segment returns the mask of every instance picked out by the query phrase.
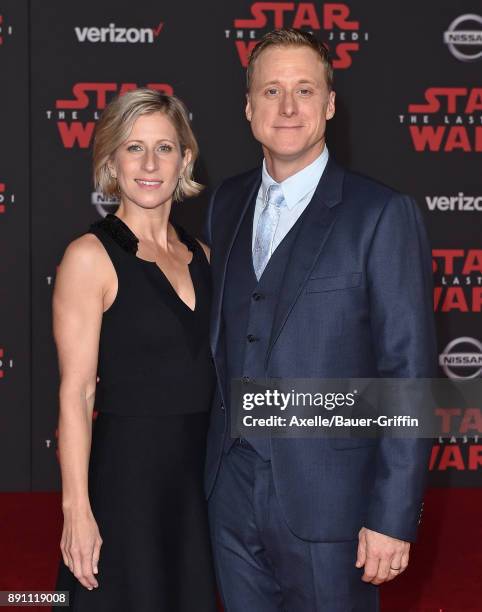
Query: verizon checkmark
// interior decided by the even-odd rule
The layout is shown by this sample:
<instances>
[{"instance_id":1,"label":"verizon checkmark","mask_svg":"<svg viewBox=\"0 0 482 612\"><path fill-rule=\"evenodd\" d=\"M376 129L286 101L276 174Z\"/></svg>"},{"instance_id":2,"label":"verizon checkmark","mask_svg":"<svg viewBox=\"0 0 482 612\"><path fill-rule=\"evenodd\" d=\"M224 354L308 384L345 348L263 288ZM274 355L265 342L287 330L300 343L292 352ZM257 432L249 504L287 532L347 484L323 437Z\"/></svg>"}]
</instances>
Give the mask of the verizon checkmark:
<instances>
[{"instance_id":1,"label":"verizon checkmark","mask_svg":"<svg viewBox=\"0 0 482 612\"><path fill-rule=\"evenodd\" d=\"M152 29L154 36L157 37L160 33L163 28L164 23L161 21L157 27Z\"/></svg>"}]
</instances>

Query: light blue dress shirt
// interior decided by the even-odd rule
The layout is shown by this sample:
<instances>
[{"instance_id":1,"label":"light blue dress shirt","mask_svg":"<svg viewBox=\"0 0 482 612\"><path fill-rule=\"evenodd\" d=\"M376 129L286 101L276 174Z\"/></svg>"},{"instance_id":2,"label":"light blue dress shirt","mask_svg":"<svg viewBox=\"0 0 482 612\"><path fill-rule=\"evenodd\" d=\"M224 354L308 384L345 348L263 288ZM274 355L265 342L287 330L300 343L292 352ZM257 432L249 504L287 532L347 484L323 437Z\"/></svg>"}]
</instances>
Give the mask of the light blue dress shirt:
<instances>
[{"instance_id":1,"label":"light blue dress shirt","mask_svg":"<svg viewBox=\"0 0 482 612\"><path fill-rule=\"evenodd\" d=\"M298 219L309 203L325 169L329 156L326 144L321 154L309 165L280 183L287 206L282 207L279 220L273 241L271 255ZM262 182L257 197L253 220L252 247L253 249L259 218L266 203L266 198L269 187L276 182L268 173L265 160L263 160L262 171Z\"/></svg>"}]
</instances>

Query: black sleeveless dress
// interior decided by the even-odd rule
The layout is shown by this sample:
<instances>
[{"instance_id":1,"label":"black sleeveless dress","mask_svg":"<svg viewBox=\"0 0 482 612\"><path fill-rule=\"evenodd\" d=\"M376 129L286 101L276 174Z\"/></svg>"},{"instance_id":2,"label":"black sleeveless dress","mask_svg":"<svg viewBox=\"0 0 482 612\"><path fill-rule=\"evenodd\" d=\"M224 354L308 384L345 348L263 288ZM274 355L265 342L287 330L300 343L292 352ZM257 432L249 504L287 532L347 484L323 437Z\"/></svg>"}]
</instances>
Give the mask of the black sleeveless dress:
<instances>
[{"instance_id":1,"label":"black sleeveless dress","mask_svg":"<svg viewBox=\"0 0 482 612\"><path fill-rule=\"evenodd\" d=\"M114 303L103 315L99 348L98 375L95 409L99 413L94 423L89 470L89 492L92 509L103 541L97 576L99 587L90 591L81 585L61 560L57 589L70 591L70 610L77 612L215 612L216 606L206 507L202 486L208 416L215 378L209 347L208 332L211 287L209 266L202 247L181 228L176 226L178 236L194 254L189 268L196 295L194 312L181 300L156 263L136 258L138 240L126 224L113 214L89 228L104 246L114 265L118 279L118 291Z\"/></svg>"}]
</instances>

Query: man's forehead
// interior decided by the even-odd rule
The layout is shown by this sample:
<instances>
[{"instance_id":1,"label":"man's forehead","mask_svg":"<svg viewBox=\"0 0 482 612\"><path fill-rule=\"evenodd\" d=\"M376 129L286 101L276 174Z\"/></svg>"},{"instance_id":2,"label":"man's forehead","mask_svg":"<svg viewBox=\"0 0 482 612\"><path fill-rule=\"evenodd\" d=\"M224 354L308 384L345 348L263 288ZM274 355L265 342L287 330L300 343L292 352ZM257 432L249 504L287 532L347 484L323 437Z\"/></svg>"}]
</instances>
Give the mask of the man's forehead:
<instances>
[{"instance_id":1,"label":"man's forehead","mask_svg":"<svg viewBox=\"0 0 482 612\"><path fill-rule=\"evenodd\" d=\"M320 66L316 66L311 70L303 66L288 65L276 67L265 65L261 65L253 70L253 79L262 85L277 84L305 84L320 85L325 79L323 66L320 62Z\"/></svg>"},{"instance_id":2,"label":"man's forehead","mask_svg":"<svg viewBox=\"0 0 482 612\"><path fill-rule=\"evenodd\" d=\"M262 52L257 59L253 67L255 72L256 70L261 74L275 70L283 74L287 74L296 71L299 78L316 78L324 68L321 58L317 55L315 51L307 47L270 47Z\"/></svg>"},{"instance_id":3,"label":"man's forehead","mask_svg":"<svg viewBox=\"0 0 482 612\"><path fill-rule=\"evenodd\" d=\"M301 77L298 75L293 75L292 77L272 78L267 78L266 80L262 80L263 85L282 85L287 82L293 83L301 85L305 84L308 85L308 84L315 85L321 82L322 78Z\"/></svg>"}]
</instances>

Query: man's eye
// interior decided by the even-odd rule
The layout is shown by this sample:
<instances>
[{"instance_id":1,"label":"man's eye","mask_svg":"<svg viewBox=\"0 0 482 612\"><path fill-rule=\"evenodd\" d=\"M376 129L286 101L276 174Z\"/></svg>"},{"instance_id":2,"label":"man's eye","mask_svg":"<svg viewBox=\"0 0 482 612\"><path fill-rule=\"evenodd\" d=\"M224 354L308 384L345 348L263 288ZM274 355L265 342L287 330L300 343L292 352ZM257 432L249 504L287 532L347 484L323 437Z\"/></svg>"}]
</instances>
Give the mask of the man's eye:
<instances>
[{"instance_id":1,"label":"man's eye","mask_svg":"<svg viewBox=\"0 0 482 612\"><path fill-rule=\"evenodd\" d=\"M275 88L271 88L266 91L267 95L272 96L276 95L278 92L279 91Z\"/></svg>"},{"instance_id":2,"label":"man's eye","mask_svg":"<svg viewBox=\"0 0 482 612\"><path fill-rule=\"evenodd\" d=\"M140 145L134 144L127 146L127 149L129 152L133 151L137 151L141 150L141 149Z\"/></svg>"},{"instance_id":3,"label":"man's eye","mask_svg":"<svg viewBox=\"0 0 482 612\"><path fill-rule=\"evenodd\" d=\"M307 96L311 94L311 90L307 89L300 89L299 92L302 96Z\"/></svg>"}]
</instances>

